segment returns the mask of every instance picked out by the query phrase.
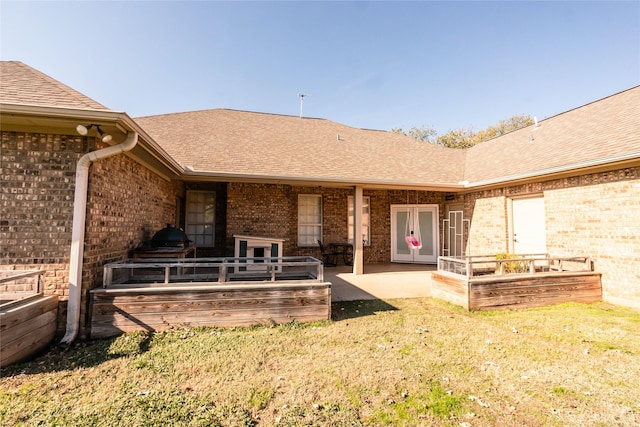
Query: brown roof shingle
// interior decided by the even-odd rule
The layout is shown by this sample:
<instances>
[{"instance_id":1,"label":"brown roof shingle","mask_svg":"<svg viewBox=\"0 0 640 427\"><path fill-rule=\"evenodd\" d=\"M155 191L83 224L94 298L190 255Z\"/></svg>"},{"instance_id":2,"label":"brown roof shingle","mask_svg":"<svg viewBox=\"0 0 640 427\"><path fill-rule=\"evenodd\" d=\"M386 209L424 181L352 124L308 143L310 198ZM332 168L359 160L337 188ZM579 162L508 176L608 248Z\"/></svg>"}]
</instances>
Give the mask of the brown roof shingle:
<instances>
[{"instance_id":1,"label":"brown roof shingle","mask_svg":"<svg viewBox=\"0 0 640 427\"><path fill-rule=\"evenodd\" d=\"M464 180L476 185L547 174L554 171L566 170L625 156L640 158L640 86L639 86L541 121L537 126L533 125L464 150L447 149L389 132L353 128L327 120L222 109L217 109L144 117L135 120L179 163L196 171L214 174L236 174L260 177L286 177L301 179L395 184L455 186Z\"/></svg>"},{"instance_id":2,"label":"brown roof shingle","mask_svg":"<svg viewBox=\"0 0 640 427\"><path fill-rule=\"evenodd\" d=\"M542 174L549 170L578 167L587 163L600 162L608 158L633 155L640 158L640 85L627 90L541 121L537 127L533 125L477 145L468 150L465 172L465 179L472 183L493 180L505 180L528 174Z\"/></svg>"},{"instance_id":3,"label":"brown roof shingle","mask_svg":"<svg viewBox=\"0 0 640 427\"><path fill-rule=\"evenodd\" d=\"M0 61L0 102L4 103L30 105L60 107L84 109L108 110L108 108L54 79L18 61Z\"/></svg>"},{"instance_id":4,"label":"brown roof shingle","mask_svg":"<svg viewBox=\"0 0 640 427\"><path fill-rule=\"evenodd\" d=\"M354 128L327 120L222 109L207 110L145 117L135 119L165 150L181 164L199 171L224 174L246 174L269 177L277 176L298 179L310 179L316 181L345 181L361 183L411 183L415 185L455 185L462 179L465 151L439 147L390 132Z\"/></svg>"}]
</instances>

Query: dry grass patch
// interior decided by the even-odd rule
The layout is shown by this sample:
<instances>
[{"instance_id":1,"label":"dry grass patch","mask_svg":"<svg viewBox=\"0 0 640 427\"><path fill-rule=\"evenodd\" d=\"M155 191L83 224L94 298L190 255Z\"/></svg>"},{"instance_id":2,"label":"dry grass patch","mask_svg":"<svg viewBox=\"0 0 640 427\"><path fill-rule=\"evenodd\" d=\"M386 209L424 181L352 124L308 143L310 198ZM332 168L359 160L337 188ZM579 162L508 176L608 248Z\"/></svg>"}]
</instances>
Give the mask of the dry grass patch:
<instances>
[{"instance_id":1,"label":"dry grass patch","mask_svg":"<svg viewBox=\"0 0 640 427\"><path fill-rule=\"evenodd\" d=\"M5 369L0 378L0 425L58 425L321 426L380 426L391 425L492 426L639 425L640 417L640 312L603 304L585 305L570 304L531 310L470 313L430 298L334 304L332 322L232 329L177 329L155 334L133 333L113 339L78 343L68 349L54 348L34 361Z\"/></svg>"}]
</instances>

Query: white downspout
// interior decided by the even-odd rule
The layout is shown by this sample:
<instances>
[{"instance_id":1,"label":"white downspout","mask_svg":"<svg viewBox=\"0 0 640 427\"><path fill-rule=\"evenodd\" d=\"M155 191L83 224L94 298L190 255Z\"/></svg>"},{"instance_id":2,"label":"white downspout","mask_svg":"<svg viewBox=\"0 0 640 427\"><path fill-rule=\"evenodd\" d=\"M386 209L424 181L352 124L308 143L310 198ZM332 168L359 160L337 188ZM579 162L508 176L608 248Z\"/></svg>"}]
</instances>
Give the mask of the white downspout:
<instances>
[{"instance_id":1,"label":"white downspout","mask_svg":"<svg viewBox=\"0 0 640 427\"><path fill-rule=\"evenodd\" d=\"M125 152L129 151L135 147L138 141L138 132L131 132L123 143L88 153L80 158L76 167L76 174L71 248L70 253L69 292L67 313L66 330L65 334L61 341L62 344L71 344L78 335L82 289L82 275L87 196L89 169L91 162Z\"/></svg>"}]
</instances>

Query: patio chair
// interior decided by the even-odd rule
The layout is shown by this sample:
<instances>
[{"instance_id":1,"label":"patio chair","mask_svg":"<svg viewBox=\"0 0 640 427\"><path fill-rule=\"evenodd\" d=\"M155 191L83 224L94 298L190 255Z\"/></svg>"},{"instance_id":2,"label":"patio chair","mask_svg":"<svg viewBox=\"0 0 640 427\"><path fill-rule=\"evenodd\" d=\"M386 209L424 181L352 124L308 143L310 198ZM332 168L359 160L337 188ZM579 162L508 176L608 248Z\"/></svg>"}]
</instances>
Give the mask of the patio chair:
<instances>
[{"instance_id":1,"label":"patio chair","mask_svg":"<svg viewBox=\"0 0 640 427\"><path fill-rule=\"evenodd\" d=\"M338 252L337 252L329 247L326 247L320 240L316 240L320 249L321 255L322 260L325 266L337 266L337 258Z\"/></svg>"}]
</instances>

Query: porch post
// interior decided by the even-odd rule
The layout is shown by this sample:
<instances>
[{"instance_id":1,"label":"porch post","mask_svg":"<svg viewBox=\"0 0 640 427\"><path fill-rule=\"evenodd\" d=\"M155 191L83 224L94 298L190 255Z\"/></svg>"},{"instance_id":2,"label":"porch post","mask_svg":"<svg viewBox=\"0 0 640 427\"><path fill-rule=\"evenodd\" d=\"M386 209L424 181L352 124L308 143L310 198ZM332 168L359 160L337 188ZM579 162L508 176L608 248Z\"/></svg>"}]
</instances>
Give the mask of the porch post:
<instances>
[{"instance_id":1,"label":"porch post","mask_svg":"<svg viewBox=\"0 0 640 427\"><path fill-rule=\"evenodd\" d=\"M353 234L354 238L353 271L353 274L364 274L363 261L363 238L362 240L363 233L362 220L363 198L363 188L360 186L356 186L354 190L354 230Z\"/></svg>"}]
</instances>

